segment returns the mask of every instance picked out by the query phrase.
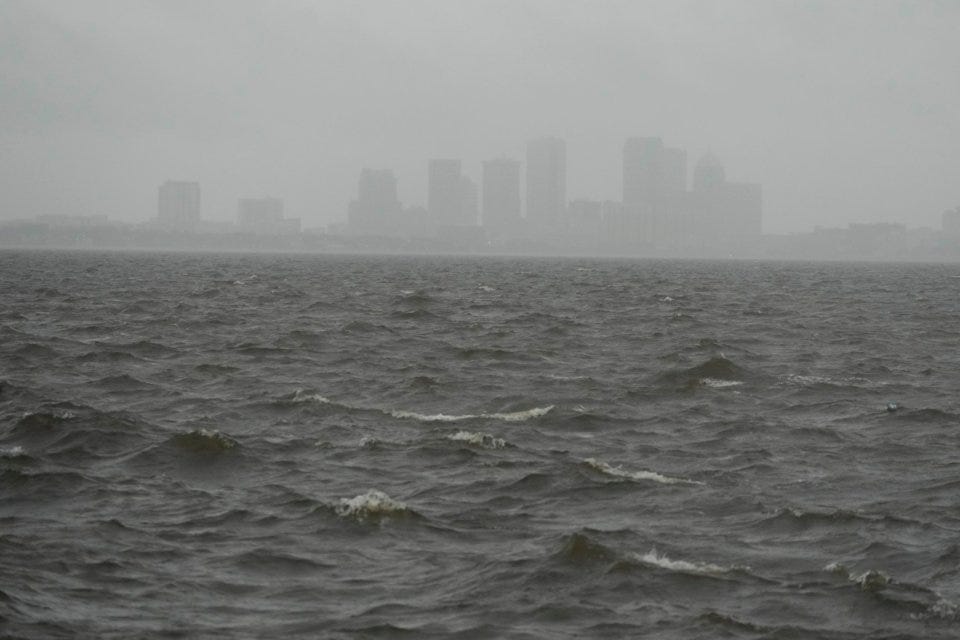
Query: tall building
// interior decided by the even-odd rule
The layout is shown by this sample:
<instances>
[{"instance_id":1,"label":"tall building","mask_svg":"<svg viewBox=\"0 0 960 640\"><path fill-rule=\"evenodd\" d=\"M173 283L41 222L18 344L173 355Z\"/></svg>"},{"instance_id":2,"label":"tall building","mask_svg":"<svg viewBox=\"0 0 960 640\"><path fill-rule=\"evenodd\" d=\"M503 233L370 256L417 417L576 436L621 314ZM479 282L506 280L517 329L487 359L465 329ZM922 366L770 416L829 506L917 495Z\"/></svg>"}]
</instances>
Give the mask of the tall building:
<instances>
[{"instance_id":1,"label":"tall building","mask_svg":"<svg viewBox=\"0 0 960 640\"><path fill-rule=\"evenodd\" d=\"M699 160L695 168L693 184L693 212L694 230L702 239L713 241L722 237L760 236L762 228L762 190L760 184L727 182L724 166L714 154L708 153Z\"/></svg>"},{"instance_id":2,"label":"tall building","mask_svg":"<svg viewBox=\"0 0 960 640\"><path fill-rule=\"evenodd\" d=\"M398 216L401 210L401 205L397 195L397 180L392 170L364 168L361 172L358 185L358 198L350 203L348 213L348 225L352 233L377 235L389 233L398 223Z\"/></svg>"},{"instance_id":3,"label":"tall building","mask_svg":"<svg viewBox=\"0 0 960 640\"><path fill-rule=\"evenodd\" d=\"M428 167L428 212L433 222L439 225L458 225L465 224L463 217L463 187L461 177L461 163L459 159L430 159Z\"/></svg>"},{"instance_id":4,"label":"tall building","mask_svg":"<svg viewBox=\"0 0 960 640\"><path fill-rule=\"evenodd\" d=\"M956 209L944 211L942 215L942 229L944 233L951 236L960 237L960 205Z\"/></svg>"},{"instance_id":5,"label":"tall building","mask_svg":"<svg viewBox=\"0 0 960 640\"><path fill-rule=\"evenodd\" d=\"M158 221L161 225L180 230L193 230L200 221L200 207L201 203L200 186L198 182L179 181L168 181L159 186L158 197Z\"/></svg>"},{"instance_id":6,"label":"tall building","mask_svg":"<svg viewBox=\"0 0 960 640\"><path fill-rule=\"evenodd\" d=\"M482 179L482 224L493 236L519 235L521 223L520 170L520 161L501 158L483 162Z\"/></svg>"},{"instance_id":7,"label":"tall building","mask_svg":"<svg viewBox=\"0 0 960 640\"><path fill-rule=\"evenodd\" d=\"M669 204L687 189L687 153L681 149L665 147L660 137L648 137L644 138L628 138L623 148L623 204L630 206L642 204L662 208L665 203Z\"/></svg>"},{"instance_id":8,"label":"tall building","mask_svg":"<svg viewBox=\"0 0 960 640\"><path fill-rule=\"evenodd\" d=\"M707 191L718 188L725 183L726 179L724 167L718 158L711 153L707 153L698 162L694 171L693 190L699 192Z\"/></svg>"},{"instance_id":9,"label":"tall building","mask_svg":"<svg viewBox=\"0 0 960 640\"><path fill-rule=\"evenodd\" d=\"M661 139L657 137L648 137L644 138L628 138L624 144L623 155L622 201L625 207L635 207L639 205L652 205L656 200L661 187L663 169L662 162L663 144Z\"/></svg>"},{"instance_id":10,"label":"tall building","mask_svg":"<svg viewBox=\"0 0 960 640\"><path fill-rule=\"evenodd\" d=\"M270 197L262 198L247 198L239 200L238 205L237 223L241 232L262 235L294 235L300 232L300 218L289 219L284 217L284 203L282 199Z\"/></svg>"},{"instance_id":11,"label":"tall building","mask_svg":"<svg viewBox=\"0 0 960 640\"><path fill-rule=\"evenodd\" d=\"M526 216L528 225L534 232L547 233L563 232L566 226L566 146L564 140L554 137L544 137L529 141L527 145L526 188Z\"/></svg>"},{"instance_id":12,"label":"tall building","mask_svg":"<svg viewBox=\"0 0 960 640\"><path fill-rule=\"evenodd\" d=\"M238 205L238 221L239 225L265 226L283 220L284 204L282 199L270 197L250 198L240 199Z\"/></svg>"}]
</instances>

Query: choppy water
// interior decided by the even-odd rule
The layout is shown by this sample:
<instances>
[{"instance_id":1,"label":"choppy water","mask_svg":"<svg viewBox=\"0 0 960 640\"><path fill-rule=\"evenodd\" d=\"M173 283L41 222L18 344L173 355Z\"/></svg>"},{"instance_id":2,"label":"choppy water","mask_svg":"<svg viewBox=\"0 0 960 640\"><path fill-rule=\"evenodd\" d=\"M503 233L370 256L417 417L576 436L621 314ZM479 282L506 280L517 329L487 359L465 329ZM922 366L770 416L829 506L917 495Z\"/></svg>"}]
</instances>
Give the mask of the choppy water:
<instances>
[{"instance_id":1,"label":"choppy water","mask_svg":"<svg viewBox=\"0 0 960 640\"><path fill-rule=\"evenodd\" d=\"M960 266L910 266L492 259L17 253L0 252L0 634L11 637L822 638L954 638L960 636Z\"/></svg>"}]
</instances>

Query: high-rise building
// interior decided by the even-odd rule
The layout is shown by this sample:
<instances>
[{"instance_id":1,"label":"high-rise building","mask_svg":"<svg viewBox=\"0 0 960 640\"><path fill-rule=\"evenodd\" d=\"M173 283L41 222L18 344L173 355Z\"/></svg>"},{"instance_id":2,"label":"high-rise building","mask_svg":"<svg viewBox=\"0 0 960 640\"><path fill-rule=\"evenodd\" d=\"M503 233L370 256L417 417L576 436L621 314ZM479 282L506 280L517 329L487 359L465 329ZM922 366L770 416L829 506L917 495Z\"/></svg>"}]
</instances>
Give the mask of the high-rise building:
<instances>
[{"instance_id":1,"label":"high-rise building","mask_svg":"<svg viewBox=\"0 0 960 640\"><path fill-rule=\"evenodd\" d=\"M661 180L660 187L661 193L669 198L687 191L687 154L685 150L665 147L662 151L661 158Z\"/></svg>"},{"instance_id":2,"label":"high-rise building","mask_svg":"<svg viewBox=\"0 0 960 640\"><path fill-rule=\"evenodd\" d=\"M719 237L733 237L758 236L762 229L762 191L759 184L727 182L724 166L714 154L708 153L698 161L694 173L692 200L694 207L693 216L694 230L702 239L713 240Z\"/></svg>"},{"instance_id":3,"label":"high-rise building","mask_svg":"<svg viewBox=\"0 0 960 640\"><path fill-rule=\"evenodd\" d=\"M529 141L527 145L526 188L526 216L529 227L536 233L549 233L562 232L566 226L566 146L564 140L554 137L544 137Z\"/></svg>"},{"instance_id":4,"label":"high-rise building","mask_svg":"<svg viewBox=\"0 0 960 640\"><path fill-rule=\"evenodd\" d=\"M512 159L501 158L483 162L482 178L482 225L494 235L519 235L521 221L520 162Z\"/></svg>"},{"instance_id":5,"label":"high-rise building","mask_svg":"<svg viewBox=\"0 0 960 640\"><path fill-rule=\"evenodd\" d=\"M239 199L237 221L240 231L260 235L292 235L300 232L300 218L289 219L284 217L284 203L282 199L273 197Z\"/></svg>"},{"instance_id":6,"label":"high-rise building","mask_svg":"<svg viewBox=\"0 0 960 640\"><path fill-rule=\"evenodd\" d=\"M200 221L200 207L201 203L200 186L198 182L181 181L172 181L168 180L159 187L158 196L158 221L161 225L180 230L193 230Z\"/></svg>"},{"instance_id":7,"label":"high-rise building","mask_svg":"<svg viewBox=\"0 0 960 640\"><path fill-rule=\"evenodd\" d=\"M349 204L348 221L350 231L354 233L375 235L388 233L396 224L401 205L397 196L397 180L392 170L386 169L377 170L366 168L361 171L358 186L358 198Z\"/></svg>"},{"instance_id":8,"label":"high-rise building","mask_svg":"<svg viewBox=\"0 0 960 640\"><path fill-rule=\"evenodd\" d=\"M240 199L238 205L238 221L239 225L265 226L283 220L284 204L282 199L270 197L250 198Z\"/></svg>"},{"instance_id":9,"label":"high-rise building","mask_svg":"<svg viewBox=\"0 0 960 640\"><path fill-rule=\"evenodd\" d=\"M657 200L661 186L663 171L662 153L664 149L662 141L659 137L648 137L644 138L630 138L624 143L623 156L622 202L627 207L635 207L639 205L651 205Z\"/></svg>"},{"instance_id":10,"label":"high-rise building","mask_svg":"<svg viewBox=\"0 0 960 640\"><path fill-rule=\"evenodd\" d=\"M463 187L461 179L461 163L459 159L430 159L428 167L428 212L433 222L439 225L463 225Z\"/></svg>"},{"instance_id":11,"label":"high-rise building","mask_svg":"<svg viewBox=\"0 0 960 640\"><path fill-rule=\"evenodd\" d=\"M687 153L681 149L665 147L660 137L647 137L645 138L628 138L623 148L623 203L629 206L643 204L655 207L669 202L687 189Z\"/></svg>"},{"instance_id":12,"label":"high-rise building","mask_svg":"<svg viewBox=\"0 0 960 640\"><path fill-rule=\"evenodd\" d=\"M942 215L942 229L944 233L951 236L960 237L960 205L956 209L944 211Z\"/></svg>"},{"instance_id":13,"label":"high-rise building","mask_svg":"<svg viewBox=\"0 0 960 640\"><path fill-rule=\"evenodd\" d=\"M694 171L693 190L699 192L708 191L719 187L725 183L726 179L724 167L718 158L711 153L707 153L698 162Z\"/></svg>"}]
</instances>

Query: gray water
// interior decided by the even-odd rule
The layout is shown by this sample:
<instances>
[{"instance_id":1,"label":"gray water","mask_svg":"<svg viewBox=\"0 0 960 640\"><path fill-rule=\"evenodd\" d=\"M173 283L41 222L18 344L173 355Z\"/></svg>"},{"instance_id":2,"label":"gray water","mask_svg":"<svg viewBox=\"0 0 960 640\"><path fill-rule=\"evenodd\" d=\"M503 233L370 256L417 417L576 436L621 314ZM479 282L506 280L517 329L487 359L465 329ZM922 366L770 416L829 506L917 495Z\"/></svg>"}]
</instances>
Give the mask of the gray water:
<instances>
[{"instance_id":1,"label":"gray water","mask_svg":"<svg viewBox=\"0 0 960 640\"><path fill-rule=\"evenodd\" d=\"M429 638L956 638L960 600L960 355L960 266L699 262L2 252L0 267L0 636L29 638L232 637Z\"/></svg>"}]
</instances>

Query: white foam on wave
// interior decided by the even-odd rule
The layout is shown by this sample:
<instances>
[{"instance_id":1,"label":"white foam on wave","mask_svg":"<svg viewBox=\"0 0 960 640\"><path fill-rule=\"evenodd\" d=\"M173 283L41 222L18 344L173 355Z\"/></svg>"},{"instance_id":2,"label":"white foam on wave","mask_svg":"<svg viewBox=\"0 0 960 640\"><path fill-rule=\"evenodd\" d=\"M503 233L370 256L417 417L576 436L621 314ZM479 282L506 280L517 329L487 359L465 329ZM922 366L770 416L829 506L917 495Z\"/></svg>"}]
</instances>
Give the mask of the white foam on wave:
<instances>
[{"instance_id":1,"label":"white foam on wave","mask_svg":"<svg viewBox=\"0 0 960 640\"><path fill-rule=\"evenodd\" d=\"M351 498L341 498L335 509L336 513L343 517L356 517L360 519L407 512L408 508L405 503L395 500L380 490L372 489L364 493Z\"/></svg>"},{"instance_id":2,"label":"white foam on wave","mask_svg":"<svg viewBox=\"0 0 960 640\"><path fill-rule=\"evenodd\" d=\"M543 407L536 407L523 411L504 413L490 413L455 415L450 415L441 413L430 415L401 410L391 410L385 413L399 419L414 419L425 422L456 422L477 419L493 419L508 422L520 422L545 415L553 409L554 405Z\"/></svg>"},{"instance_id":3,"label":"white foam on wave","mask_svg":"<svg viewBox=\"0 0 960 640\"><path fill-rule=\"evenodd\" d=\"M424 414L412 411L397 409L387 409L359 406L336 401L316 393L308 393L302 389L297 389L291 401L301 403L308 402L322 404L330 404L349 409L368 411L369 410L378 411L399 419L412 419L424 422L455 422L478 419L490 419L508 422L520 422L545 415L553 409L554 405L533 408L521 411L471 414L464 414L460 415L439 413L435 414Z\"/></svg>"},{"instance_id":4,"label":"white foam on wave","mask_svg":"<svg viewBox=\"0 0 960 640\"><path fill-rule=\"evenodd\" d=\"M699 381L705 386L718 389L738 386L742 385L743 381L717 379L711 378L704 378Z\"/></svg>"},{"instance_id":5,"label":"white foam on wave","mask_svg":"<svg viewBox=\"0 0 960 640\"><path fill-rule=\"evenodd\" d=\"M672 571L691 573L706 575L725 573L733 570L733 567L726 567L710 563L706 563L692 562L684 560L674 560L663 554L658 553L654 547L644 555L635 554L635 557L640 561L646 564L655 566Z\"/></svg>"},{"instance_id":6,"label":"white foam on wave","mask_svg":"<svg viewBox=\"0 0 960 640\"><path fill-rule=\"evenodd\" d=\"M328 404L332 402L330 399L319 394L309 394L301 389L297 389L291 402L301 403L306 402L312 402L322 404Z\"/></svg>"},{"instance_id":7,"label":"white foam on wave","mask_svg":"<svg viewBox=\"0 0 960 640\"><path fill-rule=\"evenodd\" d=\"M482 285L482 284L478 286L478 290L479 289L485 292L492 292L496 290L494 288L487 285Z\"/></svg>"},{"instance_id":8,"label":"white foam on wave","mask_svg":"<svg viewBox=\"0 0 960 640\"><path fill-rule=\"evenodd\" d=\"M851 574L848 568L843 564L839 562L831 562L824 567L824 570L842 577L860 586L860 588L866 591L879 591L886 587L891 581L890 576L881 571L871 569L857 575Z\"/></svg>"},{"instance_id":9,"label":"white foam on wave","mask_svg":"<svg viewBox=\"0 0 960 640\"><path fill-rule=\"evenodd\" d=\"M9 457L11 458L21 456L25 454L25 450L20 446L15 446L8 448L4 448L0 447L0 457Z\"/></svg>"},{"instance_id":10,"label":"white foam on wave","mask_svg":"<svg viewBox=\"0 0 960 640\"><path fill-rule=\"evenodd\" d=\"M631 471L625 470L620 466L614 467L605 462L592 458L584 459L584 462L596 470L607 475L634 480L648 480L658 482L664 484L688 484L703 485L704 483L688 479L668 476L663 475L656 472L643 470L639 471Z\"/></svg>"},{"instance_id":11,"label":"white foam on wave","mask_svg":"<svg viewBox=\"0 0 960 640\"><path fill-rule=\"evenodd\" d=\"M461 442L465 442L472 445L495 449L501 449L506 447L506 440L497 438L490 434L481 432L471 432L462 430L453 434L447 435L446 438L453 441Z\"/></svg>"}]
</instances>

